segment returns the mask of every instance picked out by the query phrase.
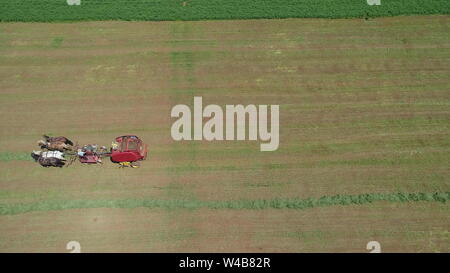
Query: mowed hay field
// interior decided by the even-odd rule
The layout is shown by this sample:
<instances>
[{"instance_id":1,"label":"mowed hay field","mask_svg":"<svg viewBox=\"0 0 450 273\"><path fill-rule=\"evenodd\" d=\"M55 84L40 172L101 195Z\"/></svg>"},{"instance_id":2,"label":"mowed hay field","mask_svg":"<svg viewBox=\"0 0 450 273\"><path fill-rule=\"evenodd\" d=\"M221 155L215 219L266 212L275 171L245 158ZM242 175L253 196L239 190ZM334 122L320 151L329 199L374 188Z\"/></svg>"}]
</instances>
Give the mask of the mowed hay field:
<instances>
[{"instance_id":1,"label":"mowed hay field","mask_svg":"<svg viewBox=\"0 0 450 273\"><path fill-rule=\"evenodd\" d=\"M450 225L448 199L450 188L449 154L450 148L450 55L449 16L411 16L390 18L333 20L309 19L179 22L1 23L0 31L0 251L66 252L67 241L79 241L83 252L112 251L136 252L187 251L264 252L366 252L367 241L378 240L384 252L448 252ZM193 96L203 96L203 104L258 104L280 105L280 146L276 152L260 152L259 141L173 141L170 134L172 107L178 104L193 105ZM78 163L63 169L44 169L29 159L29 154L43 133L66 136L81 144L96 143L109 146L115 136L134 133L149 144L149 156L139 169L121 169L108 161L102 166L84 166ZM368 194L393 194L398 193L441 193L440 202L396 199L345 205L338 202L302 208L282 206L286 200ZM278 201L266 207L213 205L222 202L238 203L242 200ZM140 207L135 205L138 200L157 200L161 203Z\"/></svg>"}]
</instances>

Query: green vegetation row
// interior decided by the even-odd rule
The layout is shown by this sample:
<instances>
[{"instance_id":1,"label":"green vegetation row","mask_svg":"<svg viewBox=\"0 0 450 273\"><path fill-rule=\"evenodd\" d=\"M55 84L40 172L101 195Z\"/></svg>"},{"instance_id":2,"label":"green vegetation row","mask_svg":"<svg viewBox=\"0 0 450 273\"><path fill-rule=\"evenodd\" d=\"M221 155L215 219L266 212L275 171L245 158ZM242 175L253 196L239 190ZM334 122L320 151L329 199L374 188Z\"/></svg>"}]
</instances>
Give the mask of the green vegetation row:
<instances>
[{"instance_id":1,"label":"green vegetation row","mask_svg":"<svg viewBox=\"0 0 450 273\"><path fill-rule=\"evenodd\" d=\"M0 21L45 22L57 21L130 20L158 21L169 20L196 20L229 19L285 18L361 18L385 16L437 14L449 14L450 6L447 0L380 0L382 5L368 5L366 0L226 0L97 0L80 0L82 5L68 5L67 0L0 0Z\"/></svg>"},{"instance_id":2,"label":"green vegetation row","mask_svg":"<svg viewBox=\"0 0 450 273\"><path fill-rule=\"evenodd\" d=\"M22 161L31 161L33 160L30 154L32 153L20 152L0 152L0 161L11 161L15 160Z\"/></svg>"},{"instance_id":3,"label":"green vegetation row","mask_svg":"<svg viewBox=\"0 0 450 273\"><path fill-rule=\"evenodd\" d=\"M190 200L166 200L144 199L106 200L70 200L44 201L32 203L0 204L0 215L12 215L36 211L50 211L72 209L99 208L152 208L175 209L198 209L202 208L215 209L246 209L250 210L271 209L305 209L319 207L324 207L342 205L361 205L379 201L398 202L402 203L407 202L427 201L432 202L440 202L444 203L450 200L450 192L420 193L400 193L378 193L354 195L346 195L324 196L320 198L313 198L301 199L297 198L287 199L255 200L210 201Z\"/></svg>"}]
</instances>

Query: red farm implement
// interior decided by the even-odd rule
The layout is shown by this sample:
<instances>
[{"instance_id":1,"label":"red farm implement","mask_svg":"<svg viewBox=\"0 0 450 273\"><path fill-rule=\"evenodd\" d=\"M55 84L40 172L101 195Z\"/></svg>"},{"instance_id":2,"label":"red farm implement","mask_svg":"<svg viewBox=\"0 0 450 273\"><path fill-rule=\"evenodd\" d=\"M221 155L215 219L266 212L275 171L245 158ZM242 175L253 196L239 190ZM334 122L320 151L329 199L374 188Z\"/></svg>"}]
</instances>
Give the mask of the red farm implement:
<instances>
[{"instance_id":1,"label":"red farm implement","mask_svg":"<svg viewBox=\"0 0 450 273\"><path fill-rule=\"evenodd\" d=\"M98 145L94 144L89 144L84 146L80 149L78 149L77 154L81 163L93 164L102 163L102 158L111 155L106 151L106 147L102 146L103 147L98 148Z\"/></svg>"},{"instance_id":2,"label":"red farm implement","mask_svg":"<svg viewBox=\"0 0 450 273\"><path fill-rule=\"evenodd\" d=\"M127 162L134 162L138 161L145 160L147 156L148 150L147 144L143 143L141 139L136 136L132 135L128 135L122 136L116 138L112 145L111 150L111 161L116 163Z\"/></svg>"}]
</instances>

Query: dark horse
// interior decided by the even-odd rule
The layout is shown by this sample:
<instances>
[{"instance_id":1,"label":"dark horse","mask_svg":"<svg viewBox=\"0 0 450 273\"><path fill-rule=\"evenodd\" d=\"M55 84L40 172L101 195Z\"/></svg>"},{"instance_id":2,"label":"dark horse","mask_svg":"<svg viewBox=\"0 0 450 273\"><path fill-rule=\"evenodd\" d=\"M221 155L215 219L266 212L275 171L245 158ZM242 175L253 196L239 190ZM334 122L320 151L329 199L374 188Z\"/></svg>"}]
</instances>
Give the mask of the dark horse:
<instances>
[{"instance_id":1,"label":"dark horse","mask_svg":"<svg viewBox=\"0 0 450 273\"><path fill-rule=\"evenodd\" d=\"M73 146L73 142L67 138L63 136L56 137L52 137L45 135L43 135L44 140L49 143L59 142L59 143L61 142L65 144Z\"/></svg>"},{"instance_id":2,"label":"dark horse","mask_svg":"<svg viewBox=\"0 0 450 273\"><path fill-rule=\"evenodd\" d=\"M65 164L65 160L55 157L48 157L42 156L39 154L34 152L32 153L31 154L32 158L42 166L45 167L63 167Z\"/></svg>"}]
</instances>

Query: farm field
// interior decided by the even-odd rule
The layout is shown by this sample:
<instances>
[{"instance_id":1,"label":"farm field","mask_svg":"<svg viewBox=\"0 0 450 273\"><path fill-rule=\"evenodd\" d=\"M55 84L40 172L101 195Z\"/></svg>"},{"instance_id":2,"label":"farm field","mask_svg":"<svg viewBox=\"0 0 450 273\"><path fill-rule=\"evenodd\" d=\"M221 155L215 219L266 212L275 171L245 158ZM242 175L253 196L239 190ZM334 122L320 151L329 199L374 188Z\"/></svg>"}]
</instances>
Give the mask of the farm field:
<instances>
[{"instance_id":1,"label":"farm field","mask_svg":"<svg viewBox=\"0 0 450 273\"><path fill-rule=\"evenodd\" d=\"M385 16L412 15L450 14L450 7L447 0L379 0L377 5L375 0L245 0L230 0L226 1L212 0L116 0L112 1L96 0L41 0L35 1L13 0L0 0L0 21L27 22L83 21L114 20L138 21L193 20L248 19L311 18L367 18Z\"/></svg>"},{"instance_id":2,"label":"farm field","mask_svg":"<svg viewBox=\"0 0 450 273\"><path fill-rule=\"evenodd\" d=\"M450 220L449 216L450 180L449 162L450 142L450 54L449 15L433 15L341 20L305 19L175 22L134 22L0 23L0 216L0 252L64 252L67 241L78 240L84 252L110 251L177 252L193 251L222 252L322 252L366 252L367 241L378 240L384 252L448 252ZM178 104L193 105L193 96L203 96L203 104L280 104L280 146L276 152L260 152L260 141L173 141L170 135L172 107ZM81 144L94 143L108 146L117 135L136 134L149 144L149 156L139 169L120 169L108 161L102 166L73 165L67 168L42 168L30 159L29 153L37 147L36 142L43 133L66 136ZM332 202L323 207L285 207L279 204L289 200L341 196L345 201L366 193L376 199L381 194L388 196L384 201L344 203ZM232 205L242 201L269 202L265 207ZM134 206L140 200L157 201L164 205ZM404 199L397 197L398 192L423 194ZM230 206L213 206L230 201ZM75 204L63 210L65 202Z\"/></svg>"}]
</instances>

